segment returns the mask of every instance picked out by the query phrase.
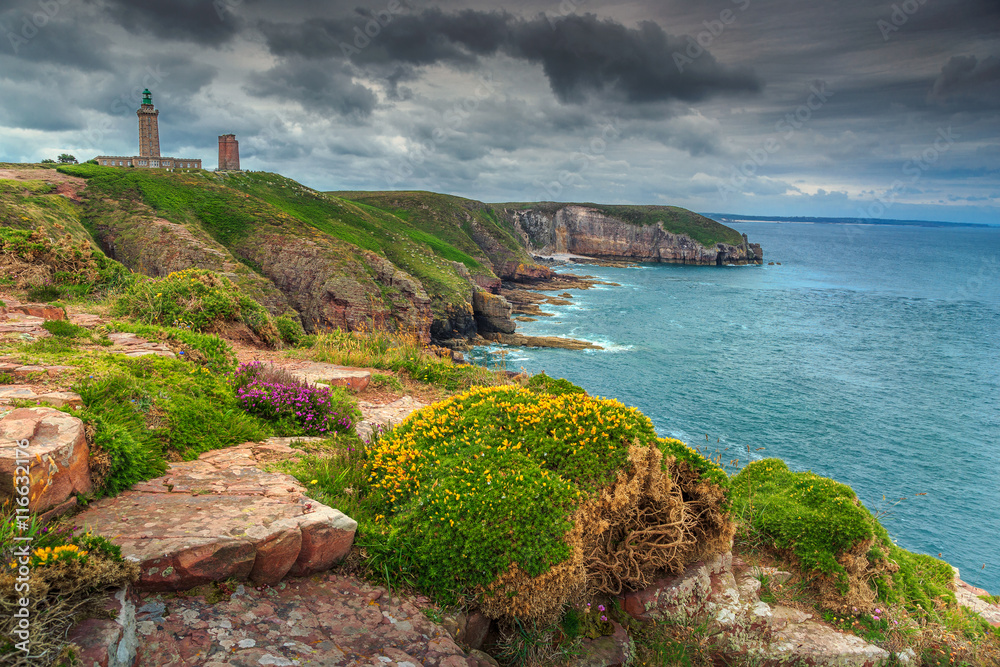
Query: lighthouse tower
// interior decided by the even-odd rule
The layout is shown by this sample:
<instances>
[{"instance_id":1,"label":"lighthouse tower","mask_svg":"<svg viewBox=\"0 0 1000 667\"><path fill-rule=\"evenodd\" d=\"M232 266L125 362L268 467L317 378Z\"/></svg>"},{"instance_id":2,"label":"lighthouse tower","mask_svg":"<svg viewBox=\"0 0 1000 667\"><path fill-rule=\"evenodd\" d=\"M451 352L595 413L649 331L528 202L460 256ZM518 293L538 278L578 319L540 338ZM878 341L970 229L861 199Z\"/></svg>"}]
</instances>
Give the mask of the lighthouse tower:
<instances>
[{"instance_id":1,"label":"lighthouse tower","mask_svg":"<svg viewBox=\"0 0 1000 667\"><path fill-rule=\"evenodd\" d=\"M143 93L142 103L137 113L139 121L139 157L160 158L160 150L158 130L158 119L159 111L154 109L151 99L151 93L147 88Z\"/></svg>"}]
</instances>

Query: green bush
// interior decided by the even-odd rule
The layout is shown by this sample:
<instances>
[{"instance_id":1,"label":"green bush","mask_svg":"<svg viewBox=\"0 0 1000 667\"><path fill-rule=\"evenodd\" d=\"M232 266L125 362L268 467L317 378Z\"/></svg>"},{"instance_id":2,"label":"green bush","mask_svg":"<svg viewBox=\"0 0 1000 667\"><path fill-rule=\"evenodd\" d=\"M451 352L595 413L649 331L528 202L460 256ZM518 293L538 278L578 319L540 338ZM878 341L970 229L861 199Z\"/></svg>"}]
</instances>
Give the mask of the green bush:
<instances>
[{"instance_id":1,"label":"green bush","mask_svg":"<svg viewBox=\"0 0 1000 667\"><path fill-rule=\"evenodd\" d=\"M586 394L585 390L565 379L553 379L543 372L531 377L527 384L528 388L533 390L555 395L574 394Z\"/></svg>"},{"instance_id":2,"label":"green bush","mask_svg":"<svg viewBox=\"0 0 1000 667\"><path fill-rule=\"evenodd\" d=\"M89 334L85 328L71 323L65 320L48 320L43 323L43 328L54 336L65 338L87 337Z\"/></svg>"},{"instance_id":3,"label":"green bush","mask_svg":"<svg viewBox=\"0 0 1000 667\"><path fill-rule=\"evenodd\" d=\"M618 522L631 520L607 513L599 492L623 484L622 477L644 476L644 482L633 486L635 507L659 507L661 483L678 496L683 485L685 501L699 508L687 552L682 548L668 567L678 569L707 550L723 548L729 526L721 514L722 488L705 481L726 480L720 469L678 441L658 438L649 419L615 401L594 399L578 393L555 395L510 386L475 389L420 411L371 447L370 511L374 513L382 543L367 546L377 560L392 552L415 585L448 604L470 594L493 615L527 619L551 619L577 587L612 588L622 582L600 578L634 577L633 585L657 567L629 573L608 571L602 548L608 549L612 560L625 536L613 538ZM608 530L608 544L591 549L588 542ZM581 553L596 553L600 555L584 567ZM640 539L637 560L655 557L643 552ZM584 569L588 580L578 579Z\"/></svg>"},{"instance_id":4,"label":"green bush","mask_svg":"<svg viewBox=\"0 0 1000 667\"><path fill-rule=\"evenodd\" d=\"M910 553L893 544L884 528L860 502L850 487L809 472L791 472L783 461L771 458L750 463L731 480L731 500L734 513L742 517L763 537L769 546L792 555L805 571L814 575L825 603L831 606L872 604L875 600L902 603L911 610L932 608L932 599L954 600L948 589L953 573L948 564L928 556Z\"/></svg>"},{"instance_id":5,"label":"green bush","mask_svg":"<svg viewBox=\"0 0 1000 667\"><path fill-rule=\"evenodd\" d=\"M281 339L284 343L290 346L298 346L302 341L306 335L297 315L293 313L287 313L274 318L274 324L278 331Z\"/></svg>"},{"instance_id":6,"label":"green bush","mask_svg":"<svg viewBox=\"0 0 1000 667\"><path fill-rule=\"evenodd\" d=\"M280 335L266 309L256 301L240 293L239 288L227 278L205 269L187 269L159 279L140 280L131 285L114 303L113 315L134 317L144 324L158 324L190 329L197 332L230 332L234 335L239 336L238 325L244 325L260 343L273 347L279 345Z\"/></svg>"},{"instance_id":7,"label":"green bush","mask_svg":"<svg viewBox=\"0 0 1000 667\"><path fill-rule=\"evenodd\" d=\"M29 301L34 302L46 303L58 300L61 296L61 292L59 287L54 285L37 285L28 288L27 297Z\"/></svg>"}]
</instances>

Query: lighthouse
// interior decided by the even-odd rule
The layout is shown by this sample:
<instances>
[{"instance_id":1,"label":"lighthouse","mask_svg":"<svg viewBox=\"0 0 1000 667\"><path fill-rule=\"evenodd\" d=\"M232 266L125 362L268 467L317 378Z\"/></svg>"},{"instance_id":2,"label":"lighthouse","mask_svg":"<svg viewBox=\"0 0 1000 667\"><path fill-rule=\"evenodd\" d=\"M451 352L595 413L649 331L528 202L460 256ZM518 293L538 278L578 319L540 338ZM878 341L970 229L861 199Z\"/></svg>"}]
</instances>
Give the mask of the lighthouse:
<instances>
[{"instance_id":1,"label":"lighthouse","mask_svg":"<svg viewBox=\"0 0 1000 667\"><path fill-rule=\"evenodd\" d=\"M158 119L159 111L154 108L151 99L151 93L147 88L143 93L142 103L137 113L139 124L139 156L149 158L160 158L160 153L158 126Z\"/></svg>"}]
</instances>

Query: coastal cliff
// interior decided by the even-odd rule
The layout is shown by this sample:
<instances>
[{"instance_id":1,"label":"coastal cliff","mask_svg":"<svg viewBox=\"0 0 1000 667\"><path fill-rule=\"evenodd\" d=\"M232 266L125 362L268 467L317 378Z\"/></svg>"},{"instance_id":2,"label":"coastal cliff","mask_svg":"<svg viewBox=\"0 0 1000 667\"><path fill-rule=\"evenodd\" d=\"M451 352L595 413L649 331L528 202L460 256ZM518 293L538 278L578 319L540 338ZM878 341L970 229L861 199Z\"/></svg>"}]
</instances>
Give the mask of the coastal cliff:
<instances>
[{"instance_id":1,"label":"coastal cliff","mask_svg":"<svg viewBox=\"0 0 1000 667\"><path fill-rule=\"evenodd\" d=\"M750 244L746 236L690 212L685 212L706 228L717 226L726 232L720 235L727 240L705 244L686 233L676 233L669 228L670 212L676 214L672 207L645 207L643 219L634 222L591 205L566 204L555 209L538 207L505 209L505 213L515 226L524 240L538 255L573 254L602 259L704 265L759 264L763 261L763 252L759 244Z\"/></svg>"},{"instance_id":2,"label":"coastal cliff","mask_svg":"<svg viewBox=\"0 0 1000 667\"><path fill-rule=\"evenodd\" d=\"M517 327L511 315L525 315L506 300L513 290L554 288L559 278L537 256L568 253L609 260L716 265L761 263L761 248L730 228L679 207L541 203L493 204L430 192L318 192L277 174L258 172L222 173L177 173L122 169L85 164L51 168L41 165L12 165L0 173L0 222L13 227L71 239L99 250L134 272L156 278L191 268L212 270L234 281L246 295L265 306L272 316L291 315L309 334L337 327L354 331L374 328L415 333L420 339L459 349L485 334L512 335Z\"/></svg>"}]
</instances>

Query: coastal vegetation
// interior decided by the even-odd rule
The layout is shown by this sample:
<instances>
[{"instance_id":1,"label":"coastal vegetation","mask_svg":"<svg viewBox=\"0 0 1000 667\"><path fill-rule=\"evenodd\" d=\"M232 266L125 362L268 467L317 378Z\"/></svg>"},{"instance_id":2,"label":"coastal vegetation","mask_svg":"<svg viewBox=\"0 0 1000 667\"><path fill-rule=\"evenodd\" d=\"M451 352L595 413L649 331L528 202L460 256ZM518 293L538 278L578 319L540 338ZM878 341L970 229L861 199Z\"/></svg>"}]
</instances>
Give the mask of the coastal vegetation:
<instances>
[{"instance_id":1,"label":"coastal vegetation","mask_svg":"<svg viewBox=\"0 0 1000 667\"><path fill-rule=\"evenodd\" d=\"M81 165L60 166L65 174L87 179L85 202L59 218L55 191L30 181L0 182L0 289L19 298L102 315L101 323L88 328L59 319L43 325L50 337L0 337L0 353L28 365L57 366L84 406L74 413L86 423L95 491L78 502L114 495L164 472L169 461L194 460L200 453L275 436L321 435L301 457L274 465L298 478L314 500L340 509L359 523L354 550L342 569L398 590L423 593L440 612L481 610L501 624L495 652L505 665L543 664L568 655L576 639L610 637L617 623L628 631L644 665L757 664L758 656L719 645L718 634L705 619L673 618L640 625L616 603L617 596L731 548L748 563L779 567L792 575L784 584L760 574L762 600L794 606L897 654L912 648L916 665L988 665L1000 655L1000 632L955 603L950 565L900 548L849 487L771 459L751 463L730 478L717 461L677 440L659 437L648 417L612 399L594 397L565 379L511 373L457 362L449 350L429 345L419 329L365 321L350 329L320 326L262 287L270 278L246 248L265 239L293 238L348 258L367 250L402 270L367 297L397 308L404 272L417 278L441 316L462 305L476 277L498 282L501 264L529 259L513 228L494 206L430 193L319 193L272 174L162 173ZM29 522L39 583L33 597L40 646L56 653L70 623L95 613L102 592L137 578L137 571L106 538L75 532L71 519L44 525L36 515ZM355 432L358 396L348 390L313 386L268 363L246 362L247 352L274 360L321 362L376 369L370 391L420 396L433 403L392 428L376 427L364 441ZM230 252L228 264L141 275L102 253L100 239L112 227L125 239L160 217L185 228L215 253ZM15 580L8 565L14 526L7 507L0 528L0 598L6 620ZM163 353L132 357L109 349L120 333L143 337ZM645 225L671 213L658 207L602 207L603 212ZM674 228L709 242L720 231L675 210Z\"/></svg>"}]
</instances>

